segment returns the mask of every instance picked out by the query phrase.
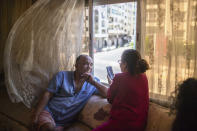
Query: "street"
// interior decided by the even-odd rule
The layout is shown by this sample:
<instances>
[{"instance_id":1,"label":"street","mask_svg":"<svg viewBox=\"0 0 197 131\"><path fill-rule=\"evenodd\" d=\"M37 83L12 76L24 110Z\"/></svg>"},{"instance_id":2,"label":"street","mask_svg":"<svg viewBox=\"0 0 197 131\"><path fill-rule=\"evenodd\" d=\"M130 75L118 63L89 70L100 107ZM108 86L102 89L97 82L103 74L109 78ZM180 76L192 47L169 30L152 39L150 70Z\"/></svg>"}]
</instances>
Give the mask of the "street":
<instances>
[{"instance_id":1,"label":"street","mask_svg":"<svg viewBox=\"0 0 197 131\"><path fill-rule=\"evenodd\" d=\"M114 73L115 74L120 72L120 69L118 61L119 60L121 59L121 55L122 53L125 49L129 49L131 47L122 47L108 51L100 52L94 54L94 72L95 76L99 78L101 81L102 82L108 83L107 82L107 77L106 66L112 66Z\"/></svg>"}]
</instances>

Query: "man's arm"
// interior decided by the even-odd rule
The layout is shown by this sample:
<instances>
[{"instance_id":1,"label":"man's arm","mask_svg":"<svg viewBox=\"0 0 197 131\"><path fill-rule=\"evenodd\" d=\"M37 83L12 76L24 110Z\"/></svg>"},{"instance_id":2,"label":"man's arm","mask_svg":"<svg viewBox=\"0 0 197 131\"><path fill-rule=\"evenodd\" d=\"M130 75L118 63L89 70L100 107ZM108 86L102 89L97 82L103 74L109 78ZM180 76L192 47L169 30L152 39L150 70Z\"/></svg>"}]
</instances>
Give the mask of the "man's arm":
<instances>
[{"instance_id":1,"label":"man's arm","mask_svg":"<svg viewBox=\"0 0 197 131\"><path fill-rule=\"evenodd\" d=\"M32 119L32 123L34 124L37 123L39 115L40 115L40 113L44 108L47 104L49 100L53 95L51 92L47 91L45 91L43 95L39 101L38 104L33 113Z\"/></svg>"},{"instance_id":2,"label":"man's arm","mask_svg":"<svg viewBox=\"0 0 197 131\"><path fill-rule=\"evenodd\" d=\"M101 93L102 96L106 98L107 97L107 93L108 89L105 85L101 84L101 83L94 80L93 81L95 82L91 83L91 84L95 86Z\"/></svg>"},{"instance_id":3,"label":"man's arm","mask_svg":"<svg viewBox=\"0 0 197 131\"><path fill-rule=\"evenodd\" d=\"M86 73L82 75L86 78L86 81L90 83L96 87L98 89L102 96L106 98L107 96L107 94L108 88L104 85L99 82L98 82L95 80L94 79L92 75L88 73Z\"/></svg>"}]
</instances>

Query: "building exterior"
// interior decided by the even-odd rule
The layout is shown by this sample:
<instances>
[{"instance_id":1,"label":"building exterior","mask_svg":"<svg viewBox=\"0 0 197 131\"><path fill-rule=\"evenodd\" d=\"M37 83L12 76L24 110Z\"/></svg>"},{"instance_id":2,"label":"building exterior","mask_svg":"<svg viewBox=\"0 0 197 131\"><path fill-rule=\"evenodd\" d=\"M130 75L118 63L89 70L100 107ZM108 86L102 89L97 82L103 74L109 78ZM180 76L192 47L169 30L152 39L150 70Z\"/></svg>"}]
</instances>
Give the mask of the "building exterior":
<instances>
[{"instance_id":1,"label":"building exterior","mask_svg":"<svg viewBox=\"0 0 197 131\"><path fill-rule=\"evenodd\" d=\"M100 5L102 6L98 6L94 8L93 18L94 24L93 22L94 36L94 46L95 46L97 50L102 49L102 48L107 46L108 36L108 31L107 33L108 25L107 8L107 6L105 5Z\"/></svg>"},{"instance_id":2,"label":"building exterior","mask_svg":"<svg viewBox=\"0 0 197 131\"><path fill-rule=\"evenodd\" d=\"M131 2L129 3L114 4L108 5L95 6L93 10L93 14L94 22L93 26L94 30L94 46L96 50L96 51L100 51L104 48L108 48L110 49L111 47L118 48L119 46L123 46L126 44L130 44L131 41L134 41L135 36L136 24L136 12L137 6L136 2Z\"/></svg>"}]
</instances>

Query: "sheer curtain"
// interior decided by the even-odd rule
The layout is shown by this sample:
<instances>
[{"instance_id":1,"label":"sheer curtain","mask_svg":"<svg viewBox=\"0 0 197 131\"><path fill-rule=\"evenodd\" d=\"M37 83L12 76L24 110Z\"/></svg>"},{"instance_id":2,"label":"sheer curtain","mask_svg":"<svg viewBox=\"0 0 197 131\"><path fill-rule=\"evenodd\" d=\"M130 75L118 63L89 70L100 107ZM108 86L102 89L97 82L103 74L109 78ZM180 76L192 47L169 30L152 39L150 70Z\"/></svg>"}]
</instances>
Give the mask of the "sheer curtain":
<instances>
[{"instance_id":1,"label":"sheer curtain","mask_svg":"<svg viewBox=\"0 0 197 131\"><path fill-rule=\"evenodd\" d=\"M140 42L142 43L140 50L144 55L144 56L149 63L151 68L147 73L149 84L150 97L154 100L161 102L169 102L169 97L175 89L177 84L181 81L189 77L197 77L197 0L147 0L146 3L142 0L142 3L145 3L145 10L141 9L141 13L146 16L141 18L145 23L144 25L140 24L145 27L141 29L143 38L141 37L144 41Z\"/></svg>"},{"instance_id":2,"label":"sheer curtain","mask_svg":"<svg viewBox=\"0 0 197 131\"><path fill-rule=\"evenodd\" d=\"M42 92L47 86L49 81L53 75L57 72L61 70L71 70L75 62L75 58L80 54L81 50L81 43L83 27L83 22L84 0L38 0L35 4L24 13L17 21L9 34L5 48L4 59L4 63L6 79L7 90L11 100L14 102L23 102L27 107L31 107L32 104L37 101L40 96Z\"/></svg>"}]
</instances>

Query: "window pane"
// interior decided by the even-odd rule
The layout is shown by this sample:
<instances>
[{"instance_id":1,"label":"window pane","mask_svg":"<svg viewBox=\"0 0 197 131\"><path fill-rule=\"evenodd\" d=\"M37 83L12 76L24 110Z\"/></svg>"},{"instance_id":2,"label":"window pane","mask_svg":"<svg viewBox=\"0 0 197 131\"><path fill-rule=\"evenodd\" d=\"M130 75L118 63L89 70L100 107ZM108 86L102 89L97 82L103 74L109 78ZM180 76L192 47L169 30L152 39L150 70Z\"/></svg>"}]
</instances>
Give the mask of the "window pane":
<instances>
[{"instance_id":1,"label":"window pane","mask_svg":"<svg viewBox=\"0 0 197 131\"><path fill-rule=\"evenodd\" d=\"M107 82L107 79L106 66L112 66L114 73L116 73L120 72L119 64L117 63L118 59L120 59L122 52L126 49L133 48L134 50L135 46L136 24L137 3L135 2L130 2L128 3L112 4L96 6L93 7L93 31L94 35L93 39L94 51L94 70L95 76L97 76L103 82Z\"/></svg>"}]
</instances>

